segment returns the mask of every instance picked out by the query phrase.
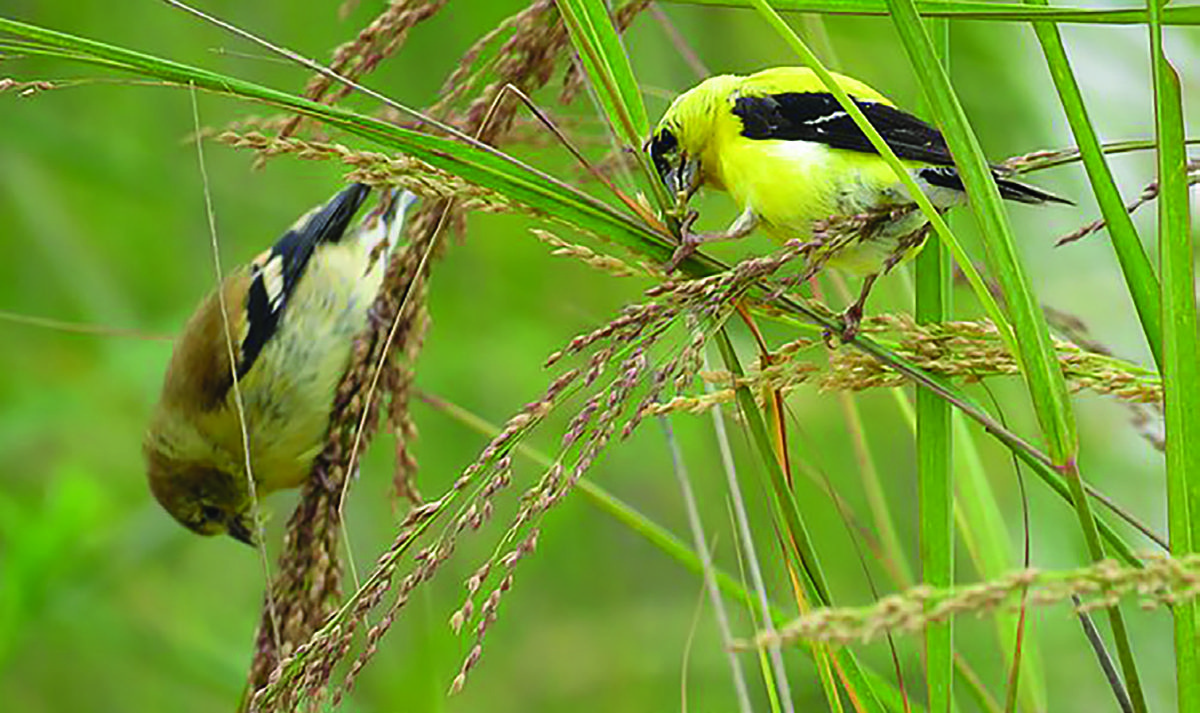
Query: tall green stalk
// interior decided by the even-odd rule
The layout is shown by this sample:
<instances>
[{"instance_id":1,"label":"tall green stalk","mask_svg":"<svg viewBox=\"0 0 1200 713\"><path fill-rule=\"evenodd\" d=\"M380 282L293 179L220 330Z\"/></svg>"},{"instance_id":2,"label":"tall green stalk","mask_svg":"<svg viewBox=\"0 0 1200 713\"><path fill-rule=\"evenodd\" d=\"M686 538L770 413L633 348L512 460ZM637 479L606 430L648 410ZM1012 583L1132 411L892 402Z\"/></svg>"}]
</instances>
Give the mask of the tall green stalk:
<instances>
[{"instance_id":1,"label":"tall green stalk","mask_svg":"<svg viewBox=\"0 0 1200 713\"><path fill-rule=\"evenodd\" d=\"M1033 27L1040 43L1076 143L1080 150L1080 157L1094 192L1125 279L1126 285L1143 328L1146 340L1157 365L1162 368L1162 343L1161 290L1157 277L1115 183L1099 140L1087 113L1079 87L1072 70L1057 26L1048 22L1034 22ZM1030 5L1045 6L1048 0L1026 0Z\"/></svg>"},{"instance_id":2,"label":"tall green stalk","mask_svg":"<svg viewBox=\"0 0 1200 713\"><path fill-rule=\"evenodd\" d=\"M916 394L919 519L922 582L935 587L951 587L954 581L953 480L952 476L953 434L951 427L952 408L948 402L925 389L918 389ZM916 260L916 283L915 316L918 324L942 323L951 317L951 259L948 249L939 241L931 240ZM947 712L953 708L953 618L943 623L930 626L925 629L926 675L930 711ZM944 20L931 20L927 23L943 62L949 66L949 24Z\"/></svg>"},{"instance_id":3,"label":"tall green stalk","mask_svg":"<svg viewBox=\"0 0 1200 713\"><path fill-rule=\"evenodd\" d=\"M1200 380L1200 352L1195 294L1194 251L1191 237L1181 96L1179 78L1163 52L1161 20L1162 7L1157 0L1149 0L1151 60L1154 85L1156 138L1158 143L1159 214L1158 237L1163 282L1162 307L1164 334L1162 375L1163 373L1167 449L1166 460L1168 515L1172 556L1181 557L1196 551L1200 536L1200 519L1196 515L1200 502ZM1173 610L1178 704L1180 711L1200 711L1200 662L1197 650L1197 610L1195 599L1177 604Z\"/></svg>"}]
</instances>

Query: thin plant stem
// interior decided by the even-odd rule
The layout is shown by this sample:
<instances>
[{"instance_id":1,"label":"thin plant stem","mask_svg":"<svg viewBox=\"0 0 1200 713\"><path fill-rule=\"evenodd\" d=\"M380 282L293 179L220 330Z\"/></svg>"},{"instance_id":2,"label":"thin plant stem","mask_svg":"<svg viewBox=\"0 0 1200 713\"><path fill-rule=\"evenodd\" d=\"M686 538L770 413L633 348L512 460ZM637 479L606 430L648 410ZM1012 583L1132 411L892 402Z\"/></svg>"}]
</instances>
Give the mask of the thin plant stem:
<instances>
[{"instance_id":1,"label":"thin plant stem","mask_svg":"<svg viewBox=\"0 0 1200 713\"><path fill-rule=\"evenodd\" d=\"M755 595L759 609L759 617L768 629L774 629L766 588L743 497L737 475L737 471L730 446L724 415L719 407L713 407L711 414L723 471L726 477L729 498L738 536L737 541L744 556L752 590ZM794 712L788 677L780 646L774 644L767 649L782 710L786 713ZM711 369L707 352L704 355L705 370ZM711 393L714 389L713 385L705 381L705 391Z\"/></svg>"},{"instance_id":2,"label":"thin plant stem","mask_svg":"<svg viewBox=\"0 0 1200 713\"><path fill-rule=\"evenodd\" d=\"M723 601L716 585L712 560L707 544L703 526L695 500L683 455L669 421L664 415L657 417L671 454L673 470L678 481L694 542L695 550L701 559L704 583L714 610L714 616L726 651L740 710L744 713L752 713L753 709L741 664L732 648L734 640Z\"/></svg>"}]
</instances>

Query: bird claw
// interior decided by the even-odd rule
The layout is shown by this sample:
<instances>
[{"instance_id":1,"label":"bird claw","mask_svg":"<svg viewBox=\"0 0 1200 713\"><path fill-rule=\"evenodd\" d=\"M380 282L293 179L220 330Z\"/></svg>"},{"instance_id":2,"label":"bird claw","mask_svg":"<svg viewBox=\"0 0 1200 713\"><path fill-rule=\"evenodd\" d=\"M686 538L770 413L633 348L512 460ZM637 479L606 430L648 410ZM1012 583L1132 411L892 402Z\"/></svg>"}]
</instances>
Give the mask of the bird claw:
<instances>
[{"instance_id":1,"label":"bird claw","mask_svg":"<svg viewBox=\"0 0 1200 713\"><path fill-rule=\"evenodd\" d=\"M842 316L842 330L840 337L843 342L848 342L853 340L859 332L863 314L863 305L860 303L855 303L845 310Z\"/></svg>"},{"instance_id":2,"label":"bird claw","mask_svg":"<svg viewBox=\"0 0 1200 713\"><path fill-rule=\"evenodd\" d=\"M677 270L681 263L697 251L698 246L704 242L703 235L692 232L691 227L697 219L699 214L693 209L685 215L680 224L680 242L669 261L663 265L664 271L669 275Z\"/></svg>"},{"instance_id":3,"label":"bird claw","mask_svg":"<svg viewBox=\"0 0 1200 713\"><path fill-rule=\"evenodd\" d=\"M672 256L663 266L665 273L669 275L677 270L679 265L696 251L697 247L697 243L685 240L677 247Z\"/></svg>"},{"instance_id":4,"label":"bird claw","mask_svg":"<svg viewBox=\"0 0 1200 713\"><path fill-rule=\"evenodd\" d=\"M836 347L833 340L836 335L839 342L844 344L853 341L859 333L863 314L863 306L859 303L855 303L846 309L840 316L841 327L838 332L831 328L824 330L822 337L827 348L832 349Z\"/></svg>"}]
</instances>

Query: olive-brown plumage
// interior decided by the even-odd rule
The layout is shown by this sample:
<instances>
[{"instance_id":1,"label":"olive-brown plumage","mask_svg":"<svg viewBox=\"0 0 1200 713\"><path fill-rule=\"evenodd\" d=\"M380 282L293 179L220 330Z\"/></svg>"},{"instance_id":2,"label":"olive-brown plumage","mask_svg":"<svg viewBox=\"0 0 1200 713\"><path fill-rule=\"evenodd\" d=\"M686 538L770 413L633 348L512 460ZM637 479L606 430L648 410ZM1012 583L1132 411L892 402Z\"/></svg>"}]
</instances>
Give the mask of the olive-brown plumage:
<instances>
[{"instance_id":1,"label":"olive-brown plumage","mask_svg":"<svg viewBox=\"0 0 1200 713\"><path fill-rule=\"evenodd\" d=\"M200 305L177 340L143 446L150 489L163 508L188 529L206 535L226 533L248 544L255 539L245 443L249 444L250 469L258 496L302 484L323 441L337 384L349 358L354 338L366 325L368 310L380 288L390 249L397 244L412 194L393 192L358 227L349 227L370 189L357 183L301 218L273 247L230 275Z\"/></svg>"}]
</instances>

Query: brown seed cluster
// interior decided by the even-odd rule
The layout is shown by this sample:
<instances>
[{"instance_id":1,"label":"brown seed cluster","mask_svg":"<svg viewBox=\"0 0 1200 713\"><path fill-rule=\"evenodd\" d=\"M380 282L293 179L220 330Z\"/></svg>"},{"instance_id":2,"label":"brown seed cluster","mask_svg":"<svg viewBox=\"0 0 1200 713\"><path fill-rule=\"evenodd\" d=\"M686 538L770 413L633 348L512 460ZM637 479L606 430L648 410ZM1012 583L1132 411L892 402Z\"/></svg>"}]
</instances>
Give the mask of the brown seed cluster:
<instances>
[{"instance_id":1,"label":"brown seed cluster","mask_svg":"<svg viewBox=\"0 0 1200 713\"><path fill-rule=\"evenodd\" d=\"M0 79L0 93L9 92L16 92L19 97L29 97L42 92L59 88L59 85L47 80L39 80L19 81L8 77Z\"/></svg>"},{"instance_id":2,"label":"brown seed cluster","mask_svg":"<svg viewBox=\"0 0 1200 713\"><path fill-rule=\"evenodd\" d=\"M463 211L500 212L512 211L518 207L506 197L489 189L478 186L409 156L390 156L376 152L354 150L341 144L308 140L292 137L268 136L255 131L243 133L225 131L215 137L218 142L237 148L249 148L268 158L288 153L304 160L338 160L354 169L347 175L347 180L372 185L404 188L429 201L439 201L453 198Z\"/></svg>"},{"instance_id":3,"label":"brown seed cluster","mask_svg":"<svg viewBox=\"0 0 1200 713\"><path fill-rule=\"evenodd\" d=\"M328 68L349 80L355 80L372 71L385 59L395 53L402 45L412 28L436 14L448 0L392 0L377 17L352 40L337 47ZM331 105L349 94L351 90L345 83L336 82L324 74L316 74L309 81L305 93L306 98ZM295 132L304 119L298 115L289 119L279 134L285 137Z\"/></svg>"},{"instance_id":4,"label":"brown seed cluster","mask_svg":"<svg viewBox=\"0 0 1200 713\"><path fill-rule=\"evenodd\" d=\"M340 579L337 552L340 506L347 484L347 468L371 441L382 413L397 438L396 492L419 502L413 475L417 465L408 449L417 432L408 412L416 361L426 330L425 292L431 264L444 251L439 236L445 225L461 225L466 210L512 209L508 201L413 160L352 151L338 145L287 137L299 123L286 124L277 139L241 132L222 139L271 153L293 153L305 158L336 159L356 166L352 179L407 187L428 198L410 218L409 243L394 255L367 332L359 340L335 407L328 444L291 524L276 582L272 585L282 626L282 649L273 645L271 613L265 606L251 676L254 710L293 710L296 706L315 707L328 698L335 666L350 655L357 633L366 630L363 647L331 698L335 703L352 686L413 590L433 576L453 552L458 535L479 528L492 514L492 497L511 481L510 449L546 415L580 373L569 372L555 381L543 397L517 414L440 500L411 509L392 545L346 604L335 610ZM475 45L447 86L476 88L451 92L430 112L466 133L493 144L505 139L519 108L512 100L497 101L508 83L530 92L546 83L569 49L568 36L551 0L537 0ZM338 49L334 69L354 78L371 69L395 49L412 26L435 13L445 2L395 2L354 41ZM500 560L503 575L474 615L477 642L456 681L459 686L480 655L480 640L498 611L500 594L511 587L515 564L534 549L537 528L523 528L514 548ZM413 551L432 523L465 495L469 498L449 529L435 543ZM332 101L343 93L317 77L309 86L309 97ZM392 593L392 600L376 623L367 627L366 620ZM501 45L481 67L475 63L495 42ZM412 570L400 577L401 559L412 554ZM626 5L618 14L627 23L634 13ZM457 101L471 96L464 109L456 109ZM484 571L476 588L488 588Z\"/></svg>"},{"instance_id":5,"label":"brown seed cluster","mask_svg":"<svg viewBox=\"0 0 1200 713\"><path fill-rule=\"evenodd\" d=\"M641 267L635 267L620 259L612 256L601 254L588 247L568 242L545 230L534 229L530 232L541 242L552 248L551 254L558 257L565 257L579 260L590 267L614 277L653 276L649 271Z\"/></svg>"},{"instance_id":6,"label":"brown seed cluster","mask_svg":"<svg viewBox=\"0 0 1200 713\"><path fill-rule=\"evenodd\" d=\"M1020 373L1016 360L1007 351L990 322L953 322L919 326L907 315L880 315L869 320L873 330L895 336L897 341L891 345L893 351L923 369L946 376L976 381L986 377ZM1091 352L1069 342L1056 340L1059 362L1070 385L1077 390L1085 389L1132 403L1162 403L1162 380L1150 371L1110 355ZM869 356L842 348L830 356L830 374L821 382L822 388L830 390L859 390L900 385L903 378Z\"/></svg>"},{"instance_id":7,"label":"brown seed cluster","mask_svg":"<svg viewBox=\"0 0 1200 713\"><path fill-rule=\"evenodd\" d=\"M333 674L334 665L348 654L355 634L370 612L381 603L392 587L399 558L412 549L417 539L440 510L441 504L436 502L412 509L401 524L395 542L379 559L376 569L349 601L329 617L269 671L269 678L256 688L250 711L296 710L302 701L311 707L324 698L327 684ZM378 639L376 631L390 622L396 611L405 603L409 592L432 574L435 566L427 556L401 580L396 597L384 619L367 633L368 651ZM352 668L347 683L352 683L360 667Z\"/></svg>"},{"instance_id":8,"label":"brown seed cluster","mask_svg":"<svg viewBox=\"0 0 1200 713\"><path fill-rule=\"evenodd\" d=\"M812 611L776 631L760 633L750 645L759 647L804 641L821 641L841 643L866 642L890 632L914 632L963 614L986 615L1006 607L1015 596L1027 591L1023 603L1032 606L1045 606L1079 598L1078 610L1083 612L1113 606L1126 596L1137 596L1142 607L1148 609L1190 600L1200 595L1200 556L1192 554L1179 559L1160 555L1148 557L1142 567L1124 566L1112 560L1105 560L1088 567L1064 572L1045 572L1034 569L1019 570L991 582L940 590L924 584L884 598L871 605L859 608L825 608Z\"/></svg>"}]
</instances>

